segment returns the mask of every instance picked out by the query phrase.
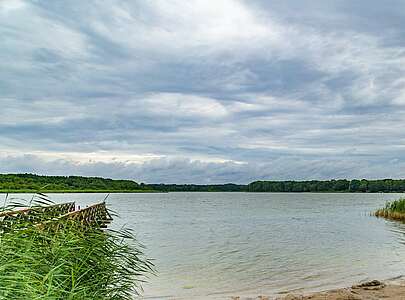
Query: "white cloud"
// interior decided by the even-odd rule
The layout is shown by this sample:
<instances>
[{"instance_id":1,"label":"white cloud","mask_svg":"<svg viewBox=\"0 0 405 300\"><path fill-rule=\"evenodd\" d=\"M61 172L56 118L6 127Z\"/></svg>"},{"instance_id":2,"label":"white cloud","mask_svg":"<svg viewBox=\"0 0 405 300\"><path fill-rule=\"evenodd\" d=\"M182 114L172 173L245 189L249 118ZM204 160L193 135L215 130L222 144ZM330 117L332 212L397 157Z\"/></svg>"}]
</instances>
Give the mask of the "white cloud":
<instances>
[{"instance_id":1,"label":"white cloud","mask_svg":"<svg viewBox=\"0 0 405 300\"><path fill-rule=\"evenodd\" d=\"M3 0L1 1L0 2L0 13L9 13L13 11L14 10L24 7L25 3L21 0Z\"/></svg>"},{"instance_id":2,"label":"white cloud","mask_svg":"<svg viewBox=\"0 0 405 300\"><path fill-rule=\"evenodd\" d=\"M89 57L90 53L90 46L84 34L57 20L49 18L46 14L42 14L32 5L27 2L9 0L11 1L2 1L1 11L6 11L1 20L0 34L2 37L2 54L3 60L0 65L10 66L9 62L14 62L11 66L21 70L28 69L36 69L40 66L32 63L32 58L37 52L46 50L65 59L85 59ZM24 61L15 60L16 55Z\"/></svg>"},{"instance_id":3,"label":"white cloud","mask_svg":"<svg viewBox=\"0 0 405 300\"><path fill-rule=\"evenodd\" d=\"M173 57L177 59L199 63L199 59L225 66L235 66L252 58L266 61L301 60L311 69L324 73L324 77L317 88L325 88L322 81L337 78L345 74L353 74L352 82L340 91L335 91L329 102L324 96L324 101L331 103L338 98L345 99L348 105L369 105L383 102L390 98L399 98L398 89L391 85L405 70L405 56L402 48L382 45L383 37L347 30L338 30L334 32L327 32L307 26L283 23L271 13L260 12L243 2L234 0L222 0L212 4L205 1L186 2L182 1L158 1L135 8L123 4L114 6L108 19L96 19L92 24L97 32L124 47L128 47L152 60ZM235 91L249 84L255 84L252 80L260 80L251 70L245 69L232 72L216 79L215 85L229 91ZM106 8L98 6L100 10Z\"/></svg>"},{"instance_id":4,"label":"white cloud","mask_svg":"<svg viewBox=\"0 0 405 300\"><path fill-rule=\"evenodd\" d=\"M239 1L231 0L224 0L216 1L215 4L202 0L190 1L163 1L145 2L142 6L133 8L125 4L111 6L108 14L104 11L107 7L98 5L98 8L107 19L94 18L90 21L93 27L98 33L123 46L132 48L137 51L144 49L152 53L176 54L184 57L215 54L219 52L240 51L241 47L245 49L254 48L266 39L266 43L275 42L281 38L278 26L268 21L263 24L256 14Z\"/></svg>"},{"instance_id":5,"label":"white cloud","mask_svg":"<svg viewBox=\"0 0 405 300\"><path fill-rule=\"evenodd\" d=\"M176 116L180 118L198 117L209 118L217 118L226 117L228 113L225 106L219 101L215 99L190 94L170 93L155 93L128 102L130 106L132 106L135 111L139 106L145 112L163 116L165 117Z\"/></svg>"},{"instance_id":6,"label":"white cloud","mask_svg":"<svg viewBox=\"0 0 405 300\"><path fill-rule=\"evenodd\" d=\"M75 119L86 116L82 108L67 101L59 101L56 99L40 99L32 101L26 101L13 98L0 98L0 104L2 108L0 112L0 125L4 125L45 124L56 124L73 119Z\"/></svg>"},{"instance_id":7,"label":"white cloud","mask_svg":"<svg viewBox=\"0 0 405 300\"><path fill-rule=\"evenodd\" d=\"M197 160L179 159L169 159L165 158L149 160L143 163L101 162L92 161L79 164L66 159L45 160L35 155L11 155L7 156L0 156L0 173L28 172L51 175L63 175L102 176L110 178L121 178L134 179L139 182L154 183L189 183L210 184L231 182L238 183L246 183L259 179L286 180L349 178L401 178L405 177L404 169L405 162L396 160L378 161L371 162L360 158L356 160L346 159L308 159L298 156L280 157L264 163L257 163L241 164L230 161L220 162L205 162Z\"/></svg>"}]
</instances>

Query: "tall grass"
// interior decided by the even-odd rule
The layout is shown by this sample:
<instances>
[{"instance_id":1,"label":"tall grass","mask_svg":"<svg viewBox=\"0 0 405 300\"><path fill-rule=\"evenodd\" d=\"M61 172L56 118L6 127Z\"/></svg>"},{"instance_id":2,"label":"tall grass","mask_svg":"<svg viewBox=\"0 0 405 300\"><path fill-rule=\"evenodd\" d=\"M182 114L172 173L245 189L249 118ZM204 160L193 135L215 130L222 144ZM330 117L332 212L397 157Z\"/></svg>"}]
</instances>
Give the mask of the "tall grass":
<instances>
[{"instance_id":1,"label":"tall grass","mask_svg":"<svg viewBox=\"0 0 405 300\"><path fill-rule=\"evenodd\" d=\"M392 202L388 202L384 208L380 209L379 209L375 212L375 216L395 220L405 221L405 199L400 199Z\"/></svg>"},{"instance_id":2,"label":"tall grass","mask_svg":"<svg viewBox=\"0 0 405 300\"><path fill-rule=\"evenodd\" d=\"M0 299L35 299L48 300L65 299L78 300L93 299L102 300L106 299L121 300L131 299L142 291L141 285L147 275L153 273L153 263L143 255L143 248L136 240L132 232L126 229L115 231L102 229L97 225L90 227L70 219L55 221L53 216L48 216L42 212L34 221L22 219L7 225L4 231L0 225ZM17 203L10 205L4 205L0 210L6 211L21 204ZM41 205L47 200L42 198L41 203L36 202L31 206Z\"/></svg>"}]
</instances>

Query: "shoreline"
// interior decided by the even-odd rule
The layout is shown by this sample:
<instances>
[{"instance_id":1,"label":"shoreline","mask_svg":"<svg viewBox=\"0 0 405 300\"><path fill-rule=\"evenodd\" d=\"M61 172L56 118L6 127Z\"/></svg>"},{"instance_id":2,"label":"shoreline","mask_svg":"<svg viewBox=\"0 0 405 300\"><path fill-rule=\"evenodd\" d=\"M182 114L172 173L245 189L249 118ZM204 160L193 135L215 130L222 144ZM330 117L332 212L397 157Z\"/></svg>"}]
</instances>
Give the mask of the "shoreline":
<instances>
[{"instance_id":1,"label":"shoreline","mask_svg":"<svg viewBox=\"0 0 405 300\"><path fill-rule=\"evenodd\" d=\"M377 280L355 285L351 287L331 290L323 292L314 293L309 295L293 295L291 294L281 298L275 298L278 300L349 300L364 300L368 299L371 300L378 299L401 300L405 299L405 282L403 278L401 282L392 282L388 281L382 282Z\"/></svg>"},{"instance_id":2,"label":"shoreline","mask_svg":"<svg viewBox=\"0 0 405 300\"><path fill-rule=\"evenodd\" d=\"M103 190L90 189L88 190L50 190L42 189L38 190L22 189L16 190L0 189L0 194L11 194L34 193L126 193L130 194L143 193L161 193L165 194L170 193L235 193L258 194L405 194L405 192L362 192L330 191L306 192L263 192L241 191L177 191L155 190L107 190L109 189Z\"/></svg>"},{"instance_id":3,"label":"shoreline","mask_svg":"<svg viewBox=\"0 0 405 300\"><path fill-rule=\"evenodd\" d=\"M150 193L166 193L166 192L150 190L96 190L39 190L41 191L35 190L0 190L0 194L33 194L42 193L51 194L55 193L60 194L71 194L78 193L76 194L82 193L86 194L103 193L117 194L118 193L135 194Z\"/></svg>"},{"instance_id":4,"label":"shoreline","mask_svg":"<svg viewBox=\"0 0 405 300\"><path fill-rule=\"evenodd\" d=\"M315 292L304 292L300 293L288 292L284 294L278 294L269 296L267 295L259 295L255 297L243 296L232 296L227 299L236 300L375 300L379 299L396 300L405 300L405 275L392 278L381 281L379 280L374 280L357 283L349 287L337 288Z\"/></svg>"},{"instance_id":5,"label":"shoreline","mask_svg":"<svg viewBox=\"0 0 405 300\"><path fill-rule=\"evenodd\" d=\"M278 296L274 298L262 296L259 296L258 299L265 300L275 299L276 300L375 300L379 299L398 300L405 300L405 275L381 281L375 280L359 283L349 287L332 289L319 292L307 293L300 294L290 293L282 296Z\"/></svg>"}]
</instances>

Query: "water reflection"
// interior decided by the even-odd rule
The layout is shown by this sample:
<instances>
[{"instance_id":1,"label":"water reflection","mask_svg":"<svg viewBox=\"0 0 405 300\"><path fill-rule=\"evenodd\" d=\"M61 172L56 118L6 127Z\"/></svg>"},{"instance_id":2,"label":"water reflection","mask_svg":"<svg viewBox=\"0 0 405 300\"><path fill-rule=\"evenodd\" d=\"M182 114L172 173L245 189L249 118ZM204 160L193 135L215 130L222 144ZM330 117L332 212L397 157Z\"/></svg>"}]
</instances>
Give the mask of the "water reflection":
<instances>
[{"instance_id":1,"label":"water reflection","mask_svg":"<svg viewBox=\"0 0 405 300\"><path fill-rule=\"evenodd\" d=\"M386 225L388 226L390 231L394 233L396 236L396 238L400 243L405 245L405 224L404 222L388 220L385 220Z\"/></svg>"}]
</instances>

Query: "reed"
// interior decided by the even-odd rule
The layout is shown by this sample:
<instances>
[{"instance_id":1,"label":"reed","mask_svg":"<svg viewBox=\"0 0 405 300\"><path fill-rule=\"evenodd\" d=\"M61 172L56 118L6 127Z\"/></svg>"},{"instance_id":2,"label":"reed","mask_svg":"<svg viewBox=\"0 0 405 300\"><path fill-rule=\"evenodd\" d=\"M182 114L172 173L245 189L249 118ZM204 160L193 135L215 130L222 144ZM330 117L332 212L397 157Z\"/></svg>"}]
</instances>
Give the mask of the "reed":
<instances>
[{"instance_id":1,"label":"reed","mask_svg":"<svg viewBox=\"0 0 405 300\"><path fill-rule=\"evenodd\" d=\"M103 300L112 299L121 300L132 299L135 294L141 293L142 289L141 285L149 274L153 274L154 270L153 263L143 254L143 246L138 243L130 230L124 228L118 231L102 229L98 226L86 226L71 219L55 220L54 216L48 216L42 213L29 220L23 219L11 223L4 227L0 226L0 299L66 299L73 300L92 299ZM47 202L47 198L42 197L30 203L33 207L40 206ZM7 211L21 205L21 203L15 202L3 206L0 211Z\"/></svg>"},{"instance_id":2,"label":"reed","mask_svg":"<svg viewBox=\"0 0 405 300\"><path fill-rule=\"evenodd\" d=\"M378 210L373 214L378 217L382 217L388 219L401 221L405 221L405 199L400 199L392 202L388 202L384 208Z\"/></svg>"}]
</instances>

